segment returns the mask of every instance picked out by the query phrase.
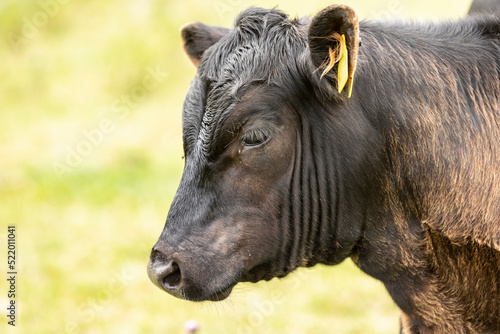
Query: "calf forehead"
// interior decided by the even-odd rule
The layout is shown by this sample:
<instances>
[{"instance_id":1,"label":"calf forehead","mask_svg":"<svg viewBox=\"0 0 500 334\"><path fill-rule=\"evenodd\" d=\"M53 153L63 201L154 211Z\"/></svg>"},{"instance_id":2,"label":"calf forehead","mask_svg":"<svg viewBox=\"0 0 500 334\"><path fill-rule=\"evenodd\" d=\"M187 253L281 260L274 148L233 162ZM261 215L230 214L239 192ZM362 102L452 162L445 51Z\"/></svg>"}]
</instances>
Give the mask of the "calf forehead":
<instances>
[{"instance_id":1,"label":"calf forehead","mask_svg":"<svg viewBox=\"0 0 500 334\"><path fill-rule=\"evenodd\" d=\"M252 84L266 84L286 88L293 84L294 79L290 78L290 73L295 71L295 77L300 76L302 55L306 49L306 36L301 22L289 20L288 16L276 10L251 9L244 12L237 20L233 29L206 53L199 68L198 78L206 83L207 88L198 136L198 144L207 155L210 150L210 146L217 136L223 122L231 113L238 102Z\"/></svg>"}]
</instances>

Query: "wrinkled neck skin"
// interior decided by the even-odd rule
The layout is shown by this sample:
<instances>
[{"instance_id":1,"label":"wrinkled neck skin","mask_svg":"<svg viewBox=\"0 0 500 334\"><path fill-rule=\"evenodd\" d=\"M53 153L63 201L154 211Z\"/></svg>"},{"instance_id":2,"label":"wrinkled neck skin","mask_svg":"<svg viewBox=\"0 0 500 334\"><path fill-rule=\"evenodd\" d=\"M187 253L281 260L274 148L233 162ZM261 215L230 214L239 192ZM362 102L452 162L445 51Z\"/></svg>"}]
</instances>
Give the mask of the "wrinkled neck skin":
<instances>
[{"instance_id":1,"label":"wrinkled neck skin","mask_svg":"<svg viewBox=\"0 0 500 334\"><path fill-rule=\"evenodd\" d=\"M360 122L366 126L353 127L348 124L360 124L357 118L364 118L362 114L353 110L338 111L345 115L337 118L334 113L324 110L325 106L319 103L313 107L313 113L299 114L298 128L299 138L289 182L289 197L285 199L282 209L284 225L288 227L283 239L289 241L283 248L289 252L289 266L293 268L301 266L312 266L318 263L334 265L339 263L356 252L356 248L362 243L365 230L373 218L380 215L381 205L381 178L374 173L381 171L373 169L374 165L382 168L379 155L370 150L374 141L381 140L380 136L370 126L365 119ZM354 109L352 104L346 104L347 108Z\"/></svg>"},{"instance_id":2,"label":"wrinkled neck skin","mask_svg":"<svg viewBox=\"0 0 500 334\"><path fill-rule=\"evenodd\" d=\"M410 245L420 248L424 230L400 198L387 195L396 188L390 175L391 169L383 134L357 99L335 102L334 111L329 111L327 104L318 103L310 114L302 114L299 123L299 143L296 147L294 163L289 182L289 197L285 199L282 210L283 225L288 227L284 239L289 243L283 248L289 251L289 268L308 267L318 264L337 265L350 256L363 271L376 278L383 280L397 276L399 271L398 262L403 266L408 262L403 246ZM396 246L398 242L402 245L401 249Z\"/></svg>"}]
</instances>

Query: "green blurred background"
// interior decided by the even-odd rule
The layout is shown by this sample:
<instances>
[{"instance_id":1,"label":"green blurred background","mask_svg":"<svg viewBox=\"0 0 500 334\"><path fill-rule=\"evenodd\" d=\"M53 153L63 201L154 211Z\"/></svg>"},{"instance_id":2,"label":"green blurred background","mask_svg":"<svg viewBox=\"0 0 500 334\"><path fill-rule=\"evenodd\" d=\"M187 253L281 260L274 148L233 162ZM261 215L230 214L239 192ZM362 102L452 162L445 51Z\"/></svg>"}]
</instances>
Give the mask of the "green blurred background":
<instances>
[{"instance_id":1,"label":"green blurred background","mask_svg":"<svg viewBox=\"0 0 500 334\"><path fill-rule=\"evenodd\" d=\"M182 24L196 20L229 27L235 16L249 6L277 7L293 15L312 15L332 2L328 1L287 1L215 0L209 1L77 0L0 0L0 222L1 314L0 333L184 333L185 320L196 319L202 333L398 333L398 312L380 283L364 275L349 260L334 268L320 266L297 272L282 280L238 286L228 300L221 303L191 303L173 298L151 284L145 273L149 252L161 231L182 172L181 113L182 101L195 70L182 52L179 29ZM359 1L350 1L362 18L392 17L444 19L463 16L471 1ZM16 328L7 325L7 225L17 226L18 313Z\"/></svg>"}]
</instances>

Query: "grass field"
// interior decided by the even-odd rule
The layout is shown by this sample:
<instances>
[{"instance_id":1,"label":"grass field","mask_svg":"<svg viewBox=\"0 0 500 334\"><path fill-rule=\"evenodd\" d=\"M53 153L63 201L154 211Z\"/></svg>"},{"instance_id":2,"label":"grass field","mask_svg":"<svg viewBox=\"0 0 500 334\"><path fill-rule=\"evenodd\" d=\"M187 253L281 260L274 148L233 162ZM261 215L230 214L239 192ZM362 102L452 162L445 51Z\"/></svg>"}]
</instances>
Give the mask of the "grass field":
<instances>
[{"instance_id":1,"label":"grass field","mask_svg":"<svg viewBox=\"0 0 500 334\"><path fill-rule=\"evenodd\" d=\"M217 0L207 1L77 0L5 0L0 2L0 194L0 273L1 333L184 333L184 322L190 319L197 320L201 333L395 333L398 329L398 312L380 283L364 275L349 260L336 267L318 267L298 271L285 279L251 285L238 285L230 299L221 303L191 303L170 297L151 284L145 273L149 252L160 233L182 172L181 108L184 95L195 70L182 52L178 27L187 22L197 20L230 27L236 14L252 5L281 8L292 15L311 15L331 3L327 1L277 1ZM350 1L363 18L384 16L450 18L464 15L470 1L366 1ZM15 224L17 248L16 327L8 326L7 243L7 228Z\"/></svg>"}]
</instances>

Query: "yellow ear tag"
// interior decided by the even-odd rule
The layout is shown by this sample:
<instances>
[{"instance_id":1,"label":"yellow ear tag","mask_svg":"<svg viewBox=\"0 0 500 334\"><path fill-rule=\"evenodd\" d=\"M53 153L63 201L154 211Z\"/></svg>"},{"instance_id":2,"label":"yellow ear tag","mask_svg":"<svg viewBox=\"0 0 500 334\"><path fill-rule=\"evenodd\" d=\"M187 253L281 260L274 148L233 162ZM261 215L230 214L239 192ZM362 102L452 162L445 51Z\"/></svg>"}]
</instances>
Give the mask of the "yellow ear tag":
<instances>
[{"instance_id":1,"label":"yellow ear tag","mask_svg":"<svg viewBox=\"0 0 500 334\"><path fill-rule=\"evenodd\" d=\"M351 98L352 92L353 79L352 76L349 80L348 94L348 98Z\"/></svg>"},{"instance_id":2,"label":"yellow ear tag","mask_svg":"<svg viewBox=\"0 0 500 334\"><path fill-rule=\"evenodd\" d=\"M348 52L345 39L345 35L343 33L342 35L342 40L340 41L341 45L341 55L338 64L338 92L341 93L346 84L348 80ZM352 79L351 82L349 86L349 98L351 94Z\"/></svg>"}]
</instances>

